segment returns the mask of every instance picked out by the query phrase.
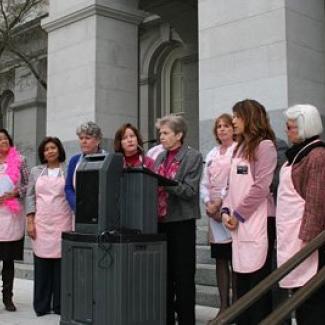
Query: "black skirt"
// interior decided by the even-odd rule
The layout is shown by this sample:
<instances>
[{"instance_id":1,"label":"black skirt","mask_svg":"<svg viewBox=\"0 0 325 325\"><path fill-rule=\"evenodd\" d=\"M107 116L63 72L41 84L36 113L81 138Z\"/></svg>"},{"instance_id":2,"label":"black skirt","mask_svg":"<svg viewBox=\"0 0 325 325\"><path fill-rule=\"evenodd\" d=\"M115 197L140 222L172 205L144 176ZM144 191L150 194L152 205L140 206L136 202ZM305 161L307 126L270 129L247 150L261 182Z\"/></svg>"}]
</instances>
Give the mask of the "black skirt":
<instances>
[{"instance_id":1,"label":"black skirt","mask_svg":"<svg viewBox=\"0 0 325 325\"><path fill-rule=\"evenodd\" d=\"M227 260L231 261L232 257L232 244L231 242L229 243L223 243L225 244L219 243L212 243L210 244L211 248L211 258L226 260Z\"/></svg>"},{"instance_id":2,"label":"black skirt","mask_svg":"<svg viewBox=\"0 0 325 325\"><path fill-rule=\"evenodd\" d=\"M24 236L22 239L15 241L0 241L0 260L23 260L24 239Z\"/></svg>"}]
</instances>

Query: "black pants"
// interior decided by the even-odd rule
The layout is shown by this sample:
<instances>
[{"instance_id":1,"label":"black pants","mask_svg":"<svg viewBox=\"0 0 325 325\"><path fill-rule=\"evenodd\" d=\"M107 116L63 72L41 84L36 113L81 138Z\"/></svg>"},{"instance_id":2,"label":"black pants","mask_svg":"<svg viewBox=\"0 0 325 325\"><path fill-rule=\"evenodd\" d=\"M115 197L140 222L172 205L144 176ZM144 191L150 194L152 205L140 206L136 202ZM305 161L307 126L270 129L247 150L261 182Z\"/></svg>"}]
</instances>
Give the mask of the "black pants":
<instances>
[{"instance_id":1,"label":"black pants","mask_svg":"<svg viewBox=\"0 0 325 325\"><path fill-rule=\"evenodd\" d=\"M4 302L9 300L10 302L13 295L13 291L14 271L14 261L12 260L3 260L2 276L3 286L2 292L3 294L3 300Z\"/></svg>"},{"instance_id":2,"label":"black pants","mask_svg":"<svg viewBox=\"0 0 325 325\"><path fill-rule=\"evenodd\" d=\"M320 325L324 324L325 320L325 285L323 285L303 303L300 307L296 309L296 317L298 325ZM325 246L319 249L319 270L325 265Z\"/></svg>"},{"instance_id":3,"label":"black pants","mask_svg":"<svg viewBox=\"0 0 325 325\"><path fill-rule=\"evenodd\" d=\"M253 325L258 324L271 312L272 308L272 299L271 292L269 292L264 295L249 308L239 317L237 318L236 323L238 325ZM265 265L260 269L251 273L236 273L237 287L237 297L239 298L255 287L259 283L268 275L267 269Z\"/></svg>"},{"instance_id":4,"label":"black pants","mask_svg":"<svg viewBox=\"0 0 325 325\"><path fill-rule=\"evenodd\" d=\"M276 246L275 248L276 242L276 230L275 217L268 217L267 229L268 231L268 250L267 257L265 265L267 275L271 274L277 267ZM273 311L285 302L289 297L288 290L280 288L277 282L272 288L271 311ZM290 325L291 323L291 315L289 314L286 319L281 322L281 324L285 324Z\"/></svg>"},{"instance_id":5,"label":"black pants","mask_svg":"<svg viewBox=\"0 0 325 325\"><path fill-rule=\"evenodd\" d=\"M175 325L175 312L177 313L178 323L180 325L195 325L195 220L189 220L187 221L164 223L159 223L159 232L166 234L167 238L167 325Z\"/></svg>"},{"instance_id":6,"label":"black pants","mask_svg":"<svg viewBox=\"0 0 325 325\"><path fill-rule=\"evenodd\" d=\"M53 258L41 258L34 255L34 299L33 304L35 312L40 315L49 313L53 310L56 314L60 314L60 297L61 259Z\"/></svg>"}]
</instances>

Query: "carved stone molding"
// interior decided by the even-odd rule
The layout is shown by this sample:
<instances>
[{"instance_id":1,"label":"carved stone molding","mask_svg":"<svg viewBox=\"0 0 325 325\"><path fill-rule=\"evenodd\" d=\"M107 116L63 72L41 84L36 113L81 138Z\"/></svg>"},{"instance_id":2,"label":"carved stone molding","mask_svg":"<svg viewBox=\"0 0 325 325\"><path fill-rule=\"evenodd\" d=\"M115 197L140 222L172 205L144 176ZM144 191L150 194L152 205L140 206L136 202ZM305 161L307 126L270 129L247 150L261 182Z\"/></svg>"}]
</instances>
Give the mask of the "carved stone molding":
<instances>
[{"instance_id":1,"label":"carved stone molding","mask_svg":"<svg viewBox=\"0 0 325 325\"><path fill-rule=\"evenodd\" d=\"M42 21L42 26L47 32L51 32L57 29L73 23L87 18L95 15L100 16L107 17L137 25L141 23L148 14L142 11L138 10L130 9L129 11L117 9L97 4L91 5L64 16L56 19L52 19L51 16Z\"/></svg>"}]
</instances>

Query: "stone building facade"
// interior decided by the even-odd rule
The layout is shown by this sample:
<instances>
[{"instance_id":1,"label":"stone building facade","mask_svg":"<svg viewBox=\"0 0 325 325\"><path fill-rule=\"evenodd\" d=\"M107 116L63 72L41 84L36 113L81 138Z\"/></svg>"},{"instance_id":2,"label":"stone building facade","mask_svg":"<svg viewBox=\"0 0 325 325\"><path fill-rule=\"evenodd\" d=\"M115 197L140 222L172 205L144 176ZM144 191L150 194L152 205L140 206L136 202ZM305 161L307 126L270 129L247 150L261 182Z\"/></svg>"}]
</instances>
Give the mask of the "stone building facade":
<instances>
[{"instance_id":1,"label":"stone building facade","mask_svg":"<svg viewBox=\"0 0 325 325\"><path fill-rule=\"evenodd\" d=\"M215 117L221 113L230 111L234 103L245 98L254 98L265 105L270 115L272 124L278 136L285 139L282 111L294 103L310 103L316 105L324 117L325 111L325 12L323 0L111 0L50 0L47 18L37 18L25 26L28 37L24 45L38 54L38 69L47 78L48 86L47 94L27 70L8 58L0 61L0 87L1 123L13 133L15 141L28 157L31 165L36 163L36 147L45 134L61 137L69 155L79 150L75 130L82 121L95 120L103 128L106 147L110 148L116 130L123 122L131 122L139 127L146 140L154 139L157 135L153 124L157 117L172 112L182 112L189 122L189 133L188 142L205 154L213 145L212 127ZM206 240L206 225L203 219L198 225L198 284L214 285L214 276ZM214 303L209 297L202 301Z\"/></svg>"}]
</instances>

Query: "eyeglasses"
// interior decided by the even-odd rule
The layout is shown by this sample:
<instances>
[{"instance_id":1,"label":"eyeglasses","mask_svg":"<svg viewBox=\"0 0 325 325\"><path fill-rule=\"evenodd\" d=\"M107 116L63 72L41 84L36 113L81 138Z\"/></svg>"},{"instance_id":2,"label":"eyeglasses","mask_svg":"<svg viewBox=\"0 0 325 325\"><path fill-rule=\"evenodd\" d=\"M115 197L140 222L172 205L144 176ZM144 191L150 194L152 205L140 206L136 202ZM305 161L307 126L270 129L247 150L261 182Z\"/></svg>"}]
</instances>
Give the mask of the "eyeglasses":
<instances>
[{"instance_id":1,"label":"eyeglasses","mask_svg":"<svg viewBox=\"0 0 325 325\"><path fill-rule=\"evenodd\" d=\"M296 126L292 126L288 124L286 124L286 127L288 131L289 131L299 128Z\"/></svg>"}]
</instances>

